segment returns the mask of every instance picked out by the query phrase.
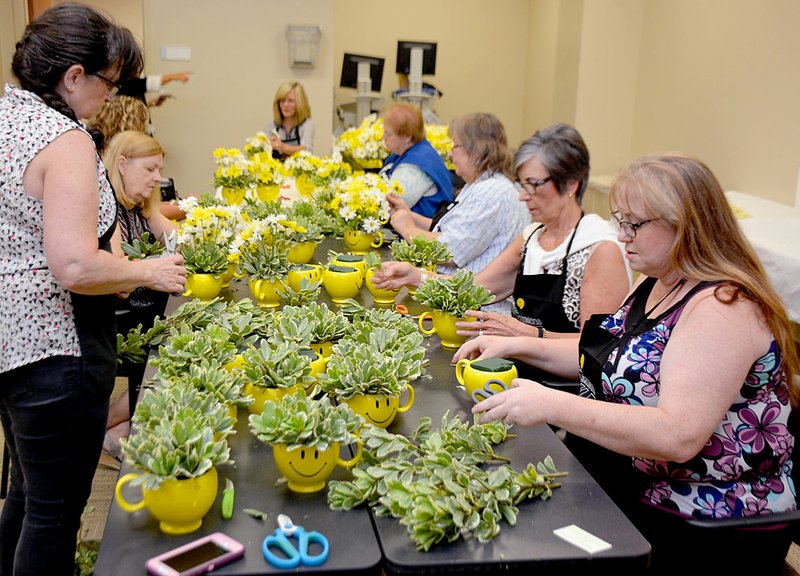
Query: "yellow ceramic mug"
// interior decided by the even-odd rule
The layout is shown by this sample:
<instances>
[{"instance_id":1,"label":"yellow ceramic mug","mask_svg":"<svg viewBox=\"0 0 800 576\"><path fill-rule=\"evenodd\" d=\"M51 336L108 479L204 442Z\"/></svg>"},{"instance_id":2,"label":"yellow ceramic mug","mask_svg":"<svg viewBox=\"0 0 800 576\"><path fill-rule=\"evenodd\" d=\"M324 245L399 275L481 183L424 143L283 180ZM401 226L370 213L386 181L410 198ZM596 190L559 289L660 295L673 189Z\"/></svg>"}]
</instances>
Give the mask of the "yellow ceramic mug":
<instances>
[{"instance_id":1,"label":"yellow ceramic mug","mask_svg":"<svg viewBox=\"0 0 800 576\"><path fill-rule=\"evenodd\" d=\"M502 385L490 382L495 381L501 382L508 388L511 384L512 380L518 376L517 369L513 361L502 358L487 358L473 361L466 359L459 360L455 368L456 379L465 389L468 395L474 399L475 392L499 392L503 390Z\"/></svg>"},{"instance_id":2,"label":"yellow ceramic mug","mask_svg":"<svg viewBox=\"0 0 800 576\"><path fill-rule=\"evenodd\" d=\"M420 330L423 334L428 335L435 333L440 337L442 347L449 348L458 348L467 340L468 336L458 336L455 323L459 321L477 321L476 317L464 317L460 318L437 310L423 312L419 317L418 321ZM424 321L429 318L433 319L431 329L425 328Z\"/></svg>"},{"instance_id":3,"label":"yellow ceramic mug","mask_svg":"<svg viewBox=\"0 0 800 576\"><path fill-rule=\"evenodd\" d=\"M368 233L358 230L345 230L344 237L344 243L348 251L358 254L362 254L367 252L372 248L378 248L384 244L384 237L381 231L377 231L373 233Z\"/></svg>"},{"instance_id":4,"label":"yellow ceramic mug","mask_svg":"<svg viewBox=\"0 0 800 576\"><path fill-rule=\"evenodd\" d=\"M367 268L367 264L362 254L355 254L347 253L345 254L341 254L330 261L330 264L339 266L356 268L361 273L362 278L366 278Z\"/></svg>"},{"instance_id":5,"label":"yellow ceramic mug","mask_svg":"<svg viewBox=\"0 0 800 576\"><path fill-rule=\"evenodd\" d=\"M248 284L251 293L260 307L267 308L275 308L279 306L281 301L279 296L276 291L276 288L282 288L282 282L278 281L271 281L263 279L249 279Z\"/></svg>"},{"instance_id":6,"label":"yellow ceramic mug","mask_svg":"<svg viewBox=\"0 0 800 576\"><path fill-rule=\"evenodd\" d=\"M334 303L342 303L351 298L354 298L359 292L363 282L361 272L355 268L331 265L322 272L322 283Z\"/></svg>"},{"instance_id":7,"label":"yellow ceramic mug","mask_svg":"<svg viewBox=\"0 0 800 576\"><path fill-rule=\"evenodd\" d=\"M202 520L211 507L216 497L218 485L218 475L215 467L211 467L209 471L199 477L164 481L160 487L154 490L142 488L143 499L135 503L130 503L123 497L122 490L125 485L141 475L137 473L129 473L119 478L115 488L115 499L122 509L131 513L147 508L154 517L160 521L159 526L162 531L168 534L186 534L196 530L202 525Z\"/></svg>"},{"instance_id":8,"label":"yellow ceramic mug","mask_svg":"<svg viewBox=\"0 0 800 576\"><path fill-rule=\"evenodd\" d=\"M198 273L186 276L186 290L182 296L195 297L201 300L210 300L218 296L223 286L223 280L222 276L210 274Z\"/></svg>"},{"instance_id":9,"label":"yellow ceramic mug","mask_svg":"<svg viewBox=\"0 0 800 576\"><path fill-rule=\"evenodd\" d=\"M408 395L408 399L405 405L400 406L400 397L371 394L357 394L345 400L354 413L358 414L365 418L366 422L372 424L377 427L384 428L388 427L392 422L398 413L402 413L407 411L413 406L415 395L413 387L407 384Z\"/></svg>"},{"instance_id":10,"label":"yellow ceramic mug","mask_svg":"<svg viewBox=\"0 0 800 576\"><path fill-rule=\"evenodd\" d=\"M337 465L349 468L353 466L360 460L363 448L360 440L357 440L357 454L350 460L343 460L340 456L340 445L333 442L327 450L321 451L313 446L308 447L302 446L288 451L286 445L280 444L273 446L273 455L278 471L288 480L287 484L290 490L301 493L312 493L324 489L327 478Z\"/></svg>"},{"instance_id":11,"label":"yellow ceramic mug","mask_svg":"<svg viewBox=\"0 0 800 576\"><path fill-rule=\"evenodd\" d=\"M323 267L318 264L301 264L289 271L287 276L289 285L294 291L299 291L301 282L303 278L307 278L311 284L320 281L323 273Z\"/></svg>"},{"instance_id":12,"label":"yellow ceramic mug","mask_svg":"<svg viewBox=\"0 0 800 576\"><path fill-rule=\"evenodd\" d=\"M372 294L375 305L389 305L393 304L400 290L398 289L379 289L374 286L372 279L375 273L376 268L368 268L365 281L368 289L371 294Z\"/></svg>"},{"instance_id":13,"label":"yellow ceramic mug","mask_svg":"<svg viewBox=\"0 0 800 576\"><path fill-rule=\"evenodd\" d=\"M305 264L311 261L314 255L315 250L318 244L317 242L309 241L305 242L296 243L289 251L287 255L289 262L299 264Z\"/></svg>"}]
</instances>

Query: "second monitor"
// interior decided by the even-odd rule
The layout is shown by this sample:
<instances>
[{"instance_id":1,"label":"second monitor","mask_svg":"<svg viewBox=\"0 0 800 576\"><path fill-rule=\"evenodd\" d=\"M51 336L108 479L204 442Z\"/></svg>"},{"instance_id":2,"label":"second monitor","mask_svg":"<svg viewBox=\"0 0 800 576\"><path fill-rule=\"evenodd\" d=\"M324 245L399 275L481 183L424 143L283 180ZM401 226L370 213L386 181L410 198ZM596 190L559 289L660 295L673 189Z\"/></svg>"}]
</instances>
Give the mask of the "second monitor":
<instances>
[{"instance_id":1,"label":"second monitor","mask_svg":"<svg viewBox=\"0 0 800 576\"><path fill-rule=\"evenodd\" d=\"M436 52L437 44L433 42L409 41L400 40L397 44L396 74L410 74L411 54L412 48L422 48L423 52L422 66L421 75L434 75L436 67Z\"/></svg>"},{"instance_id":2,"label":"second monitor","mask_svg":"<svg viewBox=\"0 0 800 576\"><path fill-rule=\"evenodd\" d=\"M358 67L359 63L369 63L371 84L371 91L376 92L381 92L382 77L384 66L384 58L346 53L344 55L340 83L340 87L347 88L358 88Z\"/></svg>"}]
</instances>

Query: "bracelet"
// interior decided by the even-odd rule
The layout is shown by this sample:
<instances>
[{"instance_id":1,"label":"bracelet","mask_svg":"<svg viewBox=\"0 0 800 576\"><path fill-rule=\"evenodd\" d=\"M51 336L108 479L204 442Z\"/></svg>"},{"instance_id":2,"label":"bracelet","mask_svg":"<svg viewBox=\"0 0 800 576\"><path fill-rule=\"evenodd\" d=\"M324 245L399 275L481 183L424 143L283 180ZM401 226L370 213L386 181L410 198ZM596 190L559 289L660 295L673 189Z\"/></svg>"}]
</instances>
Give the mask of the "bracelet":
<instances>
[{"instance_id":1,"label":"bracelet","mask_svg":"<svg viewBox=\"0 0 800 576\"><path fill-rule=\"evenodd\" d=\"M545 331L543 327L541 326L537 326L538 334L538 338L545 338Z\"/></svg>"},{"instance_id":2,"label":"bracelet","mask_svg":"<svg viewBox=\"0 0 800 576\"><path fill-rule=\"evenodd\" d=\"M428 276L424 270L420 269L420 278L419 285L422 285L428 278Z\"/></svg>"}]
</instances>

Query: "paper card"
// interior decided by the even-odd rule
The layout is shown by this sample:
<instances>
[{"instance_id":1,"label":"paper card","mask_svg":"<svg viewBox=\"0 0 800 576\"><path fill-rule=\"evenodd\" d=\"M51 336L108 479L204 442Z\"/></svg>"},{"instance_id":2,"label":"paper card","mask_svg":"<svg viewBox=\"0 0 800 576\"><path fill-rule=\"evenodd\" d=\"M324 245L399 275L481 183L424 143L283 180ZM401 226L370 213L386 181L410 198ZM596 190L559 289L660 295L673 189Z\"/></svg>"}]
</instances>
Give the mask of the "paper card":
<instances>
[{"instance_id":1,"label":"paper card","mask_svg":"<svg viewBox=\"0 0 800 576\"><path fill-rule=\"evenodd\" d=\"M569 525L553 531L555 535L576 546L584 550L590 554L598 553L612 548L611 544L575 525Z\"/></svg>"}]
</instances>

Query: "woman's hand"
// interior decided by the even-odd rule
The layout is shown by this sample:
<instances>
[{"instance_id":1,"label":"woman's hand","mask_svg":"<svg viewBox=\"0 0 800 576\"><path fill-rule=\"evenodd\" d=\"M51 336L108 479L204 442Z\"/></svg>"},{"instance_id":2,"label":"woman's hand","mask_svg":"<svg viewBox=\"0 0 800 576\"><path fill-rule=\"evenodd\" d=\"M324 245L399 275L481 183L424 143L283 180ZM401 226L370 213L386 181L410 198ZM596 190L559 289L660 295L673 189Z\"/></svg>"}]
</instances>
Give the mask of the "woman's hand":
<instances>
[{"instance_id":1,"label":"woman's hand","mask_svg":"<svg viewBox=\"0 0 800 576\"><path fill-rule=\"evenodd\" d=\"M272 134L269 138L270 146L271 144L272 149L277 151L280 153L284 152L283 148L284 144L282 140L276 135Z\"/></svg>"},{"instance_id":2,"label":"woman's hand","mask_svg":"<svg viewBox=\"0 0 800 576\"><path fill-rule=\"evenodd\" d=\"M402 288L404 286L419 286L421 273L419 269L407 262L388 261L383 263L380 269L377 269L372 278L372 282L376 288L393 290Z\"/></svg>"},{"instance_id":3,"label":"woman's hand","mask_svg":"<svg viewBox=\"0 0 800 576\"><path fill-rule=\"evenodd\" d=\"M500 419L504 420L507 424L515 424L525 427L532 427L547 422L547 410L553 390L549 389L534 381L517 378L512 381L511 388L505 392L497 393L478 403L472 409L472 414L480 414L478 422L484 423Z\"/></svg>"},{"instance_id":4,"label":"woman's hand","mask_svg":"<svg viewBox=\"0 0 800 576\"><path fill-rule=\"evenodd\" d=\"M472 360L480 358L506 358L510 357L511 345L514 339L494 336L478 336L480 337L465 342L456 352L451 360L451 364L455 364L460 360L465 358Z\"/></svg>"},{"instance_id":5,"label":"woman's hand","mask_svg":"<svg viewBox=\"0 0 800 576\"><path fill-rule=\"evenodd\" d=\"M513 336L530 335L527 325L507 315L493 312L471 311L466 311L465 316L475 317L479 320L475 322L462 321L456 322L457 334L461 336L477 336L481 335L504 336Z\"/></svg>"},{"instance_id":6,"label":"woman's hand","mask_svg":"<svg viewBox=\"0 0 800 576\"><path fill-rule=\"evenodd\" d=\"M391 212L400 211L405 210L410 211L410 209L402 198L398 195L394 193L389 193L386 197L389 204Z\"/></svg>"},{"instance_id":7,"label":"woman's hand","mask_svg":"<svg viewBox=\"0 0 800 576\"><path fill-rule=\"evenodd\" d=\"M183 264L183 256L179 254L169 256L164 256L160 258L154 258L140 261L148 267L151 280L144 285L154 290L170 293L183 293L185 288L186 274L186 270Z\"/></svg>"}]
</instances>

